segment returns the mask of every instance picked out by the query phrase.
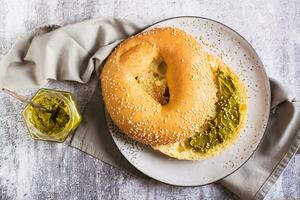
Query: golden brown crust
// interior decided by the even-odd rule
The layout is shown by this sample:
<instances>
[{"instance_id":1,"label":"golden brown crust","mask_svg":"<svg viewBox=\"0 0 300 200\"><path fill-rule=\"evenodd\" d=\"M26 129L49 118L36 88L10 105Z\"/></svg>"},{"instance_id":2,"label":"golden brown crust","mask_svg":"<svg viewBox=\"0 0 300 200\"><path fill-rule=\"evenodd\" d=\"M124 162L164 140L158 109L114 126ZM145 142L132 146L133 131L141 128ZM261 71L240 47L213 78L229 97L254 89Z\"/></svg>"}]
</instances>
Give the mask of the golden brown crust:
<instances>
[{"instance_id":1,"label":"golden brown crust","mask_svg":"<svg viewBox=\"0 0 300 200\"><path fill-rule=\"evenodd\" d=\"M214 84L214 78L211 69L208 65L205 53L195 39L186 33L178 29L172 28L157 28L137 35L126 40L115 49L108 59L103 69L100 77L102 86L102 94L107 110L115 124L125 133L134 139L146 144L153 145L158 145L172 143L179 141L192 135L199 130L201 126L209 116L211 116L215 107L217 89ZM167 83L170 93L170 99L168 104L162 105L144 90L137 82L135 78L137 74L145 70L149 64L158 58L162 58L168 66L166 76Z\"/></svg>"},{"instance_id":2,"label":"golden brown crust","mask_svg":"<svg viewBox=\"0 0 300 200\"><path fill-rule=\"evenodd\" d=\"M234 81L237 85L238 90L238 94L240 98L240 122L237 130L235 133L235 135L225 142L223 144L219 145L213 150L206 153L205 154L193 151L191 148L185 148L181 141L171 144L151 146L155 149L171 157L183 160L199 160L207 158L217 154L223 151L231 145L237 138L240 134L241 131L244 126L247 116L248 98L246 89L243 83L236 73L233 72L224 62L217 58L207 54L208 61L210 66L214 71L219 69L229 75Z\"/></svg>"}]
</instances>

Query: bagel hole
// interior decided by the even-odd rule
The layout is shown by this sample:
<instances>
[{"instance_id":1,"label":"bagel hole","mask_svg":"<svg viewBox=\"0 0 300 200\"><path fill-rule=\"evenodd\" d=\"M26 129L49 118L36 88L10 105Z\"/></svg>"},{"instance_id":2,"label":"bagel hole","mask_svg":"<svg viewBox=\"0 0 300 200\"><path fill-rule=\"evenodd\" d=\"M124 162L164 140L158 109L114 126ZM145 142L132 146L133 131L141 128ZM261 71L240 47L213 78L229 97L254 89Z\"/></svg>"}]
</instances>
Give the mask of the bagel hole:
<instances>
[{"instance_id":1,"label":"bagel hole","mask_svg":"<svg viewBox=\"0 0 300 200\"><path fill-rule=\"evenodd\" d=\"M167 86L163 95L164 101L164 102L160 104L164 105L169 103L170 93L169 94L169 89Z\"/></svg>"},{"instance_id":2,"label":"bagel hole","mask_svg":"<svg viewBox=\"0 0 300 200\"><path fill-rule=\"evenodd\" d=\"M147 93L156 101L163 105L167 104L169 101L170 96L169 91L167 84L166 74L167 72L167 65L163 60L161 57L158 59L154 59L145 69L134 76L135 79L140 86Z\"/></svg>"}]
</instances>

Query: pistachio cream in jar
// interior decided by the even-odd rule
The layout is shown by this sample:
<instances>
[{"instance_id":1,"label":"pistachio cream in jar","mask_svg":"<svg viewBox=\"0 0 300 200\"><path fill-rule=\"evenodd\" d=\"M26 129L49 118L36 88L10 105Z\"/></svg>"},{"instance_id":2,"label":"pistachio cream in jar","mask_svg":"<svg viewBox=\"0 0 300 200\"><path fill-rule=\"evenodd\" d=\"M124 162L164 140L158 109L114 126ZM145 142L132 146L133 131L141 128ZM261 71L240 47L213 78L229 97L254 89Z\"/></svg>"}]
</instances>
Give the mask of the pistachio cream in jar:
<instances>
[{"instance_id":1,"label":"pistachio cream in jar","mask_svg":"<svg viewBox=\"0 0 300 200\"><path fill-rule=\"evenodd\" d=\"M30 134L33 139L48 140L50 141L63 142L69 134L75 130L81 121L82 118L79 111L76 98L71 93L63 91L48 89L41 89L32 97L32 101L42 106L48 110L43 110L36 108L28 104L25 108L23 112L23 116Z\"/></svg>"}]
</instances>

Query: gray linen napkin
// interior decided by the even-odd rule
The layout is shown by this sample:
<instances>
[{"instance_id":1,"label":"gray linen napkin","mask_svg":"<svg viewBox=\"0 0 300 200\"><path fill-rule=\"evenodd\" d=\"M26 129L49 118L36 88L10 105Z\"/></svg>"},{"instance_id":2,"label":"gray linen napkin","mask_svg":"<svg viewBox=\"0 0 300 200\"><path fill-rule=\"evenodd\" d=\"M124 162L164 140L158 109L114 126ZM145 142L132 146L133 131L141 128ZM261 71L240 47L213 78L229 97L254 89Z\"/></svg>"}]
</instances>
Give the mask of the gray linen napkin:
<instances>
[{"instance_id":1,"label":"gray linen napkin","mask_svg":"<svg viewBox=\"0 0 300 200\"><path fill-rule=\"evenodd\" d=\"M114 47L123 39L137 32L141 29L127 21L106 17L87 21L63 27L55 26L47 26L28 33L18 40L10 51L0 62L0 87L17 88L27 88L38 87L48 79L63 80L70 80L85 83L89 80L94 70L98 75L101 65ZM240 169L221 181L223 185L243 198L263 198L299 147L300 143L300 104L289 100L285 91L278 83L271 81L272 91L272 111L266 132L260 145L252 157ZM98 84L85 111L83 123L79 126L74 135L70 145L79 149L107 163L135 174L139 174L117 150L107 129L100 90L100 84Z\"/></svg>"},{"instance_id":2,"label":"gray linen napkin","mask_svg":"<svg viewBox=\"0 0 300 200\"><path fill-rule=\"evenodd\" d=\"M102 18L94 19L62 27L55 25L51 25L39 28L24 35L16 41L11 50L3 58L0 62L0 86L11 88L29 88L38 87L45 83L47 79L76 81L82 83L87 83L95 70L97 74L101 64L115 46L124 39L140 30L137 26L127 21L111 17L104 17Z\"/></svg>"}]
</instances>

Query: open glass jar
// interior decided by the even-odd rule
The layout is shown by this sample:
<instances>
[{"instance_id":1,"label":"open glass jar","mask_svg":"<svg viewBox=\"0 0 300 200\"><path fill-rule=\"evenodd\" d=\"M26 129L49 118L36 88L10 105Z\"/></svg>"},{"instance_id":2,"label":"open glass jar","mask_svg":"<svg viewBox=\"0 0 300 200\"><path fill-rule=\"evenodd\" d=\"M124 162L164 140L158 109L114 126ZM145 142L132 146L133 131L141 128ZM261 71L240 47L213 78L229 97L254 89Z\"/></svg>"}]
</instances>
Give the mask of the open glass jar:
<instances>
[{"instance_id":1,"label":"open glass jar","mask_svg":"<svg viewBox=\"0 0 300 200\"><path fill-rule=\"evenodd\" d=\"M68 135L75 130L80 123L82 119L75 96L69 92L51 89L43 89L45 88L39 90L32 98L32 101L45 107L48 111L38 109L33 107L29 104L25 107L22 113L27 127L30 135L34 139L45 140L59 142L64 142Z\"/></svg>"}]
</instances>

